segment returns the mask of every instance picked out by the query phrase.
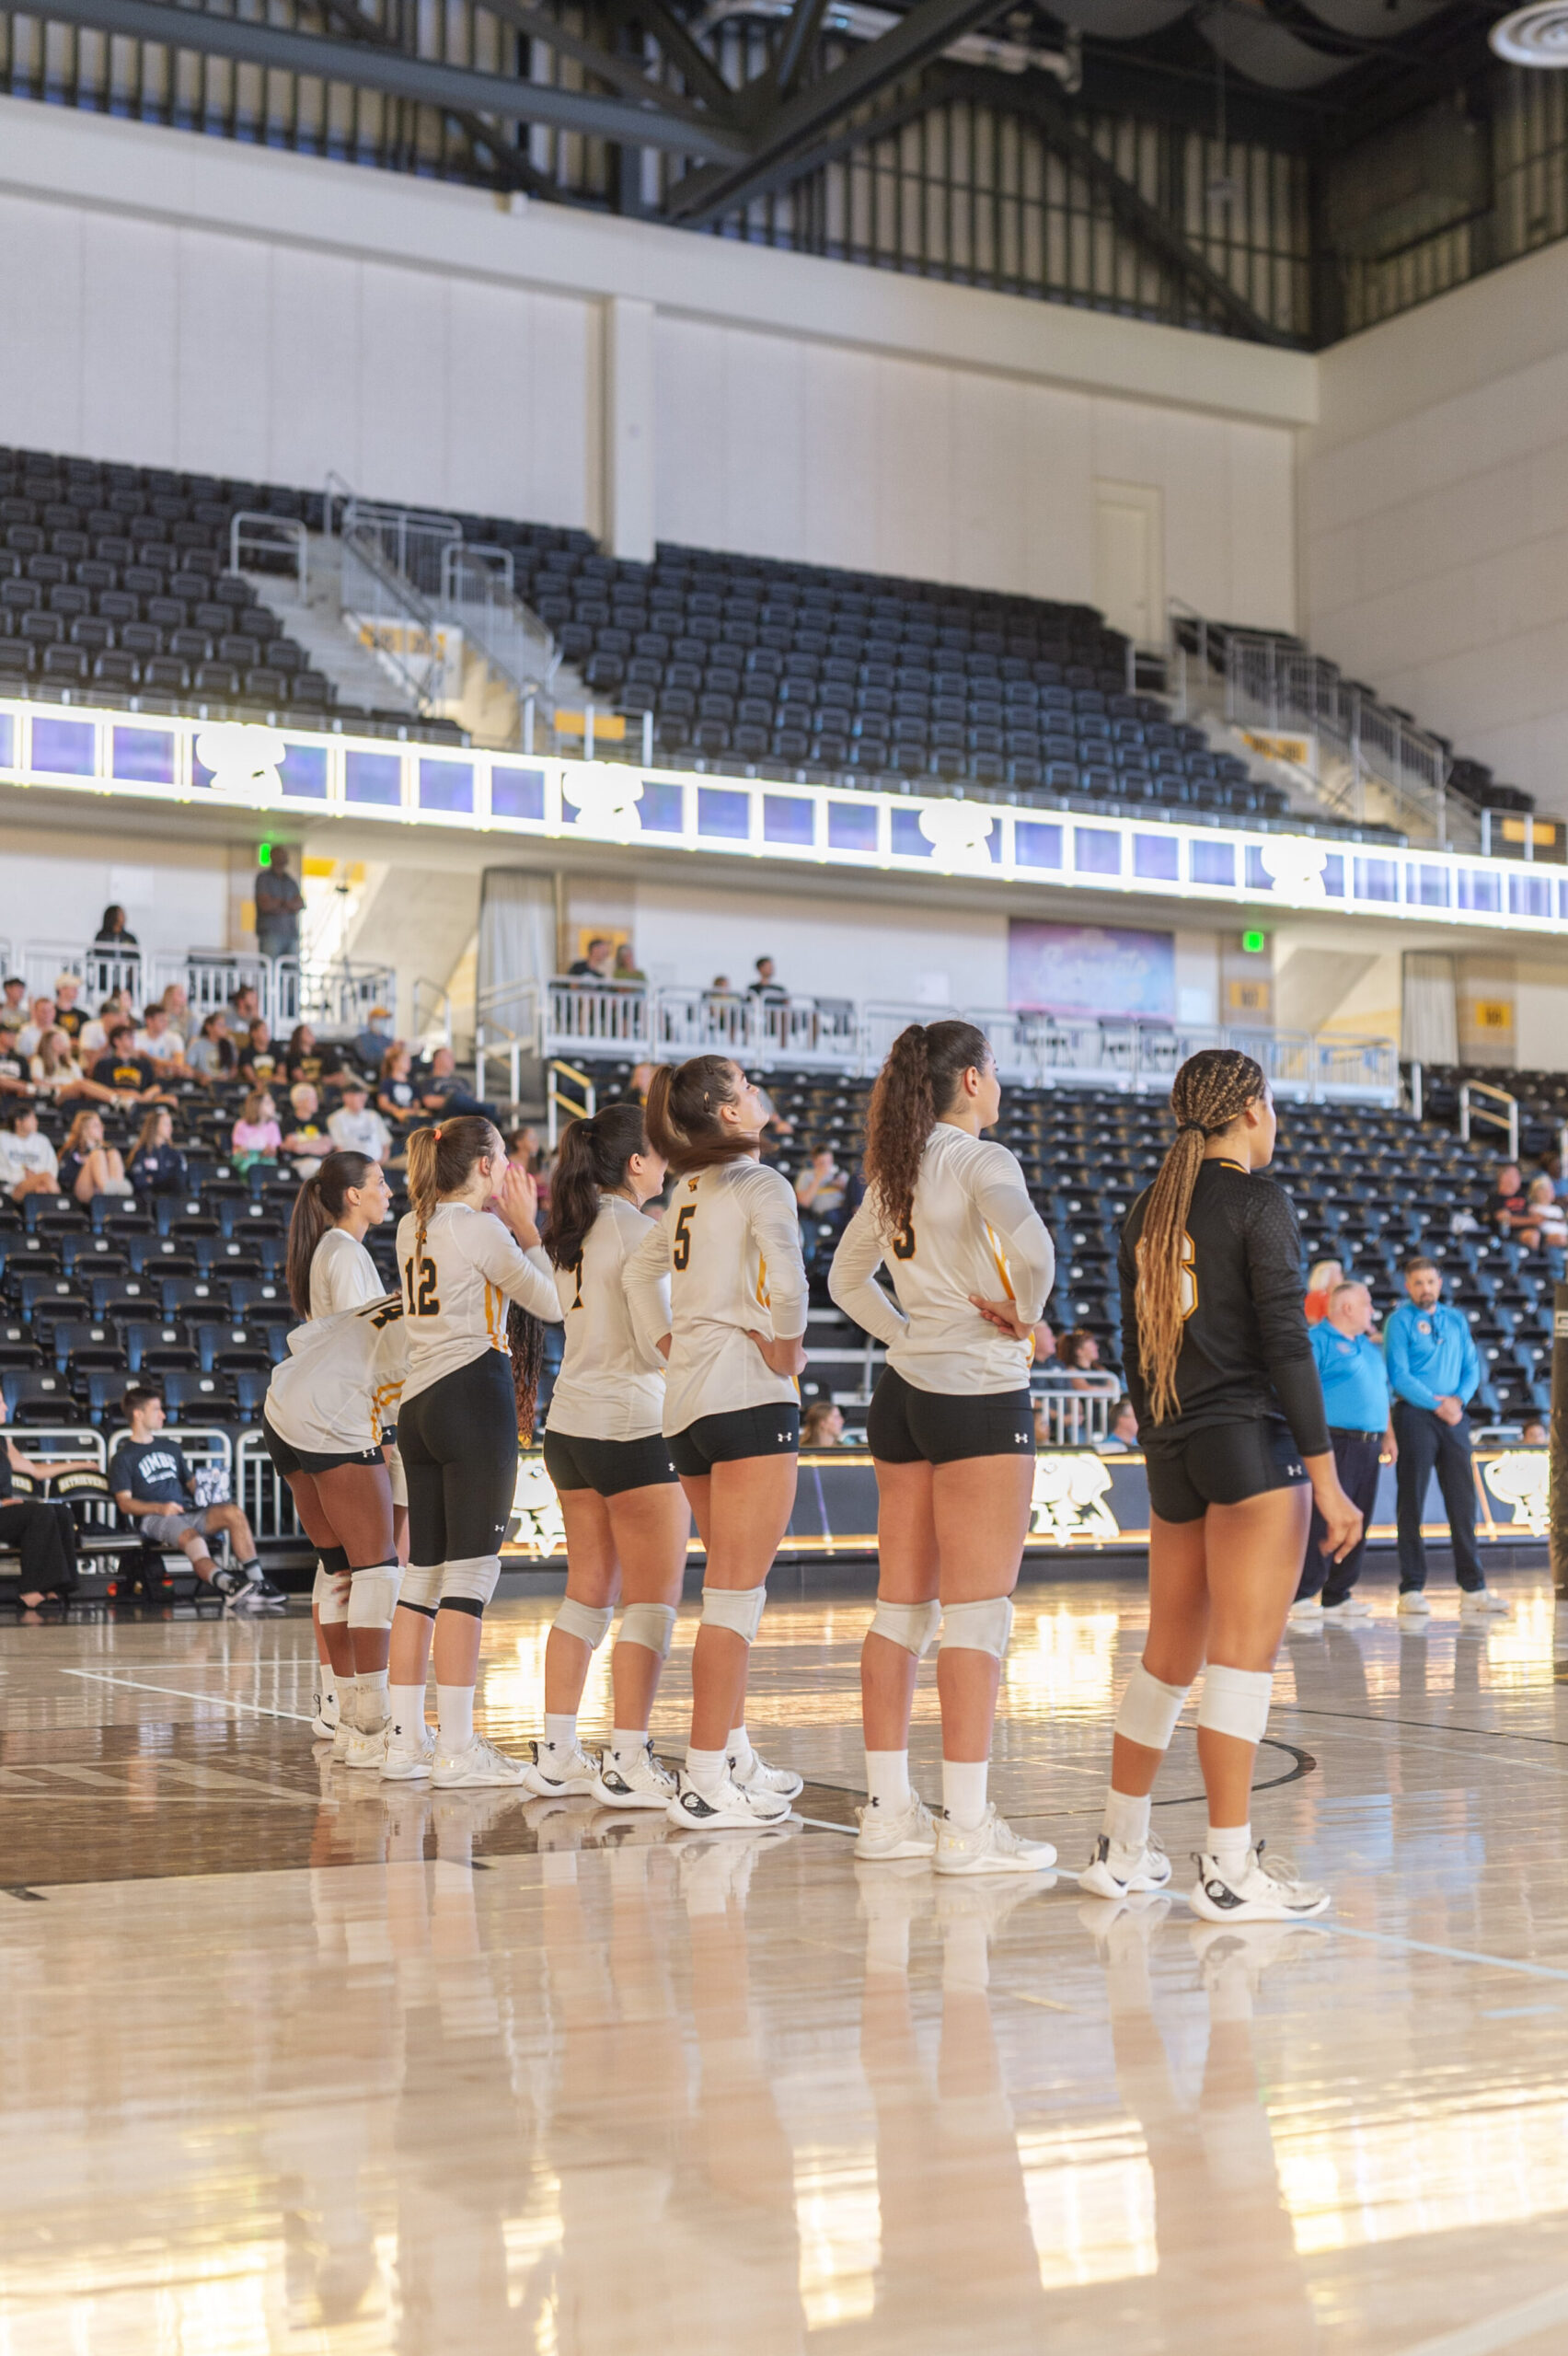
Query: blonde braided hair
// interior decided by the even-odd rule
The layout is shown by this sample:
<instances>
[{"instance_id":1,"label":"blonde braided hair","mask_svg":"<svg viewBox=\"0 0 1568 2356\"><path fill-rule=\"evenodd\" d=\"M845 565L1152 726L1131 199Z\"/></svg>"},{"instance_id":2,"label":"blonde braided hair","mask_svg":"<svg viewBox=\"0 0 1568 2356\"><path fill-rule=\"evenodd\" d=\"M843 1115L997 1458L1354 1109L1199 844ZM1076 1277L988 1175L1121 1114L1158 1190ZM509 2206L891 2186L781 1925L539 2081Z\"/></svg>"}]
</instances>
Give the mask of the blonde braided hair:
<instances>
[{"instance_id":1,"label":"blonde braided hair","mask_svg":"<svg viewBox=\"0 0 1568 2356\"><path fill-rule=\"evenodd\" d=\"M1206 1141L1223 1132L1265 1093L1264 1074L1256 1060L1234 1049L1205 1049L1187 1059L1178 1070L1169 1101L1179 1132L1165 1155L1150 1194L1137 1251L1136 1301L1139 1351L1153 1423L1159 1424L1180 1411L1175 1379L1183 1325L1182 1276L1186 1224Z\"/></svg>"}]
</instances>

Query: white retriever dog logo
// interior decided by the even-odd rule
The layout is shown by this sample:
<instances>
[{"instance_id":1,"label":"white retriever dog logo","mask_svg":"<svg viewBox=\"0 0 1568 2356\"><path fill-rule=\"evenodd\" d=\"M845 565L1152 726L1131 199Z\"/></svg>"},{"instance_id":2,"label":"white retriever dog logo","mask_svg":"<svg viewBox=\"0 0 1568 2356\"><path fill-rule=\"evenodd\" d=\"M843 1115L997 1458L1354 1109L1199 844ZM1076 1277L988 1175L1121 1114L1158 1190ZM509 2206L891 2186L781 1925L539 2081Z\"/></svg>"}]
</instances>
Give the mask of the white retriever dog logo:
<instances>
[{"instance_id":1,"label":"white retriever dog logo","mask_svg":"<svg viewBox=\"0 0 1568 2356\"><path fill-rule=\"evenodd\" d=\"M1549 1459L1545 1449L1509 1451L1483 1463L1482 1472L1486 1486L1496 1498L1514 1507L1512 1527L1525 1530L1536 1537L1549 1534Z\"/></svg>"},{"instance_id":2,"label":"white retriever dog logo","mask_svg":"<svg viewBox=\"0 0 1568 2356\"><path fill-rule=\"evenodd\" d=\"M541 1455L520 1456L513 1502L514 1529L512 1534L513 1542L536 1557L547 1558L565 1552L565 1528L557 1493L546 1471Z\"/></svg>"},{"instance_id":3,"label":"white retriever dog logo","mask_svg":"<svg viewBox=\"0 0 1568 2356\"><path fill-rule=\"evenodd\" d=\"M1113 1540L1120 1536L1119 1526L1105 1499L1112 1486L1112 1472L1100 1457L1084 1451L1037 1454L1032 1498L1032 1535L1059 1542Z\"/></svg>"},{"instance_id":4,"label":"white retriever dog logo","mask_svg":"<svg viewBox=\"0 0 1568 2356\"><path fill-rule=\"evenodd\" d=\"M643 795L642 780L632 771L617 765L601 765L582 764L579 771L568 770L562 780L562 798L578 809L577 827L581 832L605 839L626 840L642 830L637 804Z\"/></svg>"}]
</instances>

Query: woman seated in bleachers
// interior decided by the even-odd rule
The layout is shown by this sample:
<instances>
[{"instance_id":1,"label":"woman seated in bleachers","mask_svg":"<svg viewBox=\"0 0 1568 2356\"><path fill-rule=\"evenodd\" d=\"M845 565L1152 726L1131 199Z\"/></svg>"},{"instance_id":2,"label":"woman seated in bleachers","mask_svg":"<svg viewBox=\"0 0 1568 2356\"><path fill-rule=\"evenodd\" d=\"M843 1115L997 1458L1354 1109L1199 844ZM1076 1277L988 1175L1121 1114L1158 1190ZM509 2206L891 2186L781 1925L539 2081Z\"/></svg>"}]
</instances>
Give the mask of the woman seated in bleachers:
<instances>
[{"instance_id":1,"label":"woman seated in bleachers","mask_svg":"<svg viewBox=\"0 0 1568 2356\"><path fill-rule=\"evenodd\" d=\"M392 1126L395 1137L401 1138L420 1119L420 1110L411 1074L411 1056L402 1042L395 1042L386 1049L381 1059L375 1101L377 1109Z\"/></svg>"},{"instance_id":2,"label":"woman seated in bleachers","mask_svg":"<svg viewBox=\"0 0 1568 2356\"><path fill-rule=\"evenodd\" d=\"M54 1195L59 1191L57 1158L51 1141L40 1132L36 1104L19 1101L11 1114L9 1128L0 1131L0 1189L14 1202L34 1193Z\"/></svg>"},{"instance_id":3,"label":"woman seated in bleachers","mask_svg":"<svg viewBox=\"0 0 1568 2356\"><path fill-rule=\"evenodd\" d=\"M189 1184L186 1157L174 1143L174 1114L167 1105L149 1108L126 1165L135 1193L151 1196L183 1193Z\"/></svg>"},{"instance_id":4,"label":"woman seated in bleachers","mask_svg":"<svg viewBox=\"0 0 1568 2356\"><path fill-rule=\"evenodd\" d=\"M235 1043L228 1032L226 1012L220 1009L205 1018L196 1039L190 1044L186 1059L189 1071L206 1086L216 1087L237 1078L238 1059Z\"/></svg>"},{"instance_id":5,"label":"woman seated in bleachers","mask_svg":"<svg viewBox=\"0 0 1568 2356\"><path fill-rule=\"evenodd\" d=\"M106 1144L102 1117L97 1110L86 1108L75 1114L59 1164L59 1189L85 1206L98 1195L128 1196L133 1192L119 1149Z\"/></svg>"},{"instance_id":6,"label":"woman seated in bleachers","mask_svg":"<svg viewBox=\"0 0 1568 2356\"><path fill-rule=\"evenodd\" d=\"M270 1026L264 1019L256 1016L248 1023L247 1042L238 1062L238 1079L252 1089L267 1089L280 1071L281 1058L273 1048Z\"/></svg>"},{"instance_id":7,"label":"woman seated in bleachers","mask_svg":"<svg viewBox=\"0 0 1568 2356\"><path fill-rule=\"evenodd\" d=\"M254 1088L247 1097L231 1133L231 1151L236 1167L242 1172L260 1161L276 1163L281 1151L282 1138L274 1102L267 1089Z\"/></svg>"},{"instance_id":8,"label":"woman seated in bleachers","mask_svg":"<svg viewBox=\"0 0 1568 2356\"><path fill-rule=\"evenodd\" d=\"M51 1099L59 1105L86 1103L119 1104L122 1100L113 1088L103 1085L85 1074L67 1033L53 1027L42 1034L37 1053L30 1058L29 1072L40 1096Z\"/></svg>"}]
</instances>

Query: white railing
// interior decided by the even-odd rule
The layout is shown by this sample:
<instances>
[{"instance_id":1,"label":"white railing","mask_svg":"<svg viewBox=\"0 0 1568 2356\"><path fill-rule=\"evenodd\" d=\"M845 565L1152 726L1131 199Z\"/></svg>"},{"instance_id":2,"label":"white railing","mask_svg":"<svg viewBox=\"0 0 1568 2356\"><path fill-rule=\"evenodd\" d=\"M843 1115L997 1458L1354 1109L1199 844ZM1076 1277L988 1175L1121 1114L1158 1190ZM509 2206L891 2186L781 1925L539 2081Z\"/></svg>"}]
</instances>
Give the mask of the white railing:
<instances>
[{"instance_id":1,"label":"white railing","mask_svg":"<svg viewBox=\"0 0 1568 2356\"><path fill-rule=\"evenodd\" d=\"M559 976L543 985L516 984L485 993L475 1042L481 1094L486 1057L509 1057L514 1087L522 1057L664 1063L711 1051L763 1067L873 1073L904 1027L957 1014L960 1010L789 996L767 999L732 993L594 983ZM1041 1089L1062 1082L1139 1092L1167 1090L1179 1065L1204 1047L1236 1046L1258 1060L1277 1096L1294 1102L1345 1101L1393 1105L1401 1100L1398 1052L1395 1041L1056 1017L1047 1013L970 1010L962 1016L986 1033L1004 1082Z\"/></svg>"},{"instance_id":2,"label":"white railing","mask_svg":"<svg viewBox=\"0 0 1568 2356\"><path fill-rule=\"evenodd\" d=\"M1108 1436L1113 1410L1121 1394L1118 1382L1110 1376L1087 1375L1081 1379L1095 1387L1081 1391L1057 1386L1047 1366L1047 1388L1034 1392L1033 1404L1037 1415L1043 1417L1046 1425L1045 1445L1052 1447L1093 1447Z\"/></svg>"},{"instance_id":3,"label":"white railing","mask_svg":"<svg viewBox=\"0 0 1568 2356\"><path fill-rule=\"evenodd\" d=\"M1506 1141L1508 1161L1516 1163L1519 1152L1519 1106L1514 1094L1493 1084L1471 1080L1460 1085L1458 1092L1458 1133L1462 1141L1470 1142L1473 1126L1480 1124L1503 1132Z\"/></svg>"},{"instance_id":4,"label":"white railing","mask_svg":"<svg viewBox=\"0 0 1568 2356\"><path fill-rule=\"evenodd\" d=\"M264 511L239 511L232 516L230 525L229 573L241 574L246 556L290 557L300 599L306 597L308 587L308 532L303 521L277 516Z\"/></svg>"},{"instance_id":5,"label":"white railing","mask_svg":"<svg viewBox=\"0 0 1568 2356\"><path fill-rule=\"evenodd\" d=\"M207 1014L225 1009L243 988L255 988L260 1013L277 1035L303 1020L328 1030L361 1029L374 1006L395 1003L396 971L383 964L340 958L319 967L303 966L295 957L267 958L250 952L199 949L182 953L110 951L45 941L23 943L18 961L30 995L52 996L62 973L73 973L82 980L82 1011L93 1017L105 998L123 987L139 1011L176 982L187 989L189 1031L194 1036Z\"/></svg>"}]
</instances>

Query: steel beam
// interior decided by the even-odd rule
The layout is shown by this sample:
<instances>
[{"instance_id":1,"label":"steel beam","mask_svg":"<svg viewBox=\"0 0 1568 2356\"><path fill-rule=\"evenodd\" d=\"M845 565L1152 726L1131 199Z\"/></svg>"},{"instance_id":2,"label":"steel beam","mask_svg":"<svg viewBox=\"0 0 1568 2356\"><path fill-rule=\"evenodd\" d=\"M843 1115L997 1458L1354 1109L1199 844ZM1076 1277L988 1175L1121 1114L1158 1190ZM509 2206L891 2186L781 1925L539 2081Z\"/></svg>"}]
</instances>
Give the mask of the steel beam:
<instances>
[{"instance_id":1,"label":"steel beam","mask_svg":"<svg viewBox=\"0 0 1568 2356\"><path fill-rule=\"evenodd\" d=\"M49 20L370 89L453 113L465 110L506 121L535 122L625 144L652 146L734 163L749 152L742 136L704 117L672 114L651 87L646 103L550 87L514 77L456 67L357 40L340 40L154 0L37 0L25 11L17 0L0 0L5 12L40 15Z\"/></svg>"},{"instance_id":2,"label":"steel beam","mask_svg":"<svg viewBox=\"0 0 1568 2356\"><path fill-rule=\"evenodd\" d=\"M794 7L786 24L782 40L773 63L770 78L774 91L779 98L787 98L793 88L818 34L828 0L794 0Z\"/></svg>"},{"instance_id":3,"label":"steel beam","mask_svg":"<svg viewBox=\"0 0 1568 2356\"><path fill-rule=\"evenodd\" d=\"M502 187L544 197L558 196L554 185L509 143L503 133L467 110L447 110L447 119L466 136L472 151L478 150L492 159L492 178ZM321 0L324 14L339 21L351 36L375 48L396 49L397 44L380 26L363 15L352 0Z\"/></svg>"},{"instance_id":4,"label":"steel beam","mask_svg":"<svg viewBox=\"0 0 1568 2356\"><path fill-rule=\"evenodd\" d=\"M701 113L690 101L671 91L663 91L649 78L647 67L630 56L617 56L570 32L543 9L525 5L525 0L479 0L479 5L529 40L536 40L573 60L608 86L635 99L655 95L662 110L682 120L699 121Z\"/></svg>"},{"instance_id":5,"label":"steel beam","mask_svg":"<svg viewBox=\"0 0 1568 2356\"><path fill-rule=\"evenodd\" d=\"M613 20L639 22L656 40L669 62L682 74L689 91L722 120L734 110L736 95L709 54L662 0L609 0L608 13Z\"/></svg>"}]
</instances>

